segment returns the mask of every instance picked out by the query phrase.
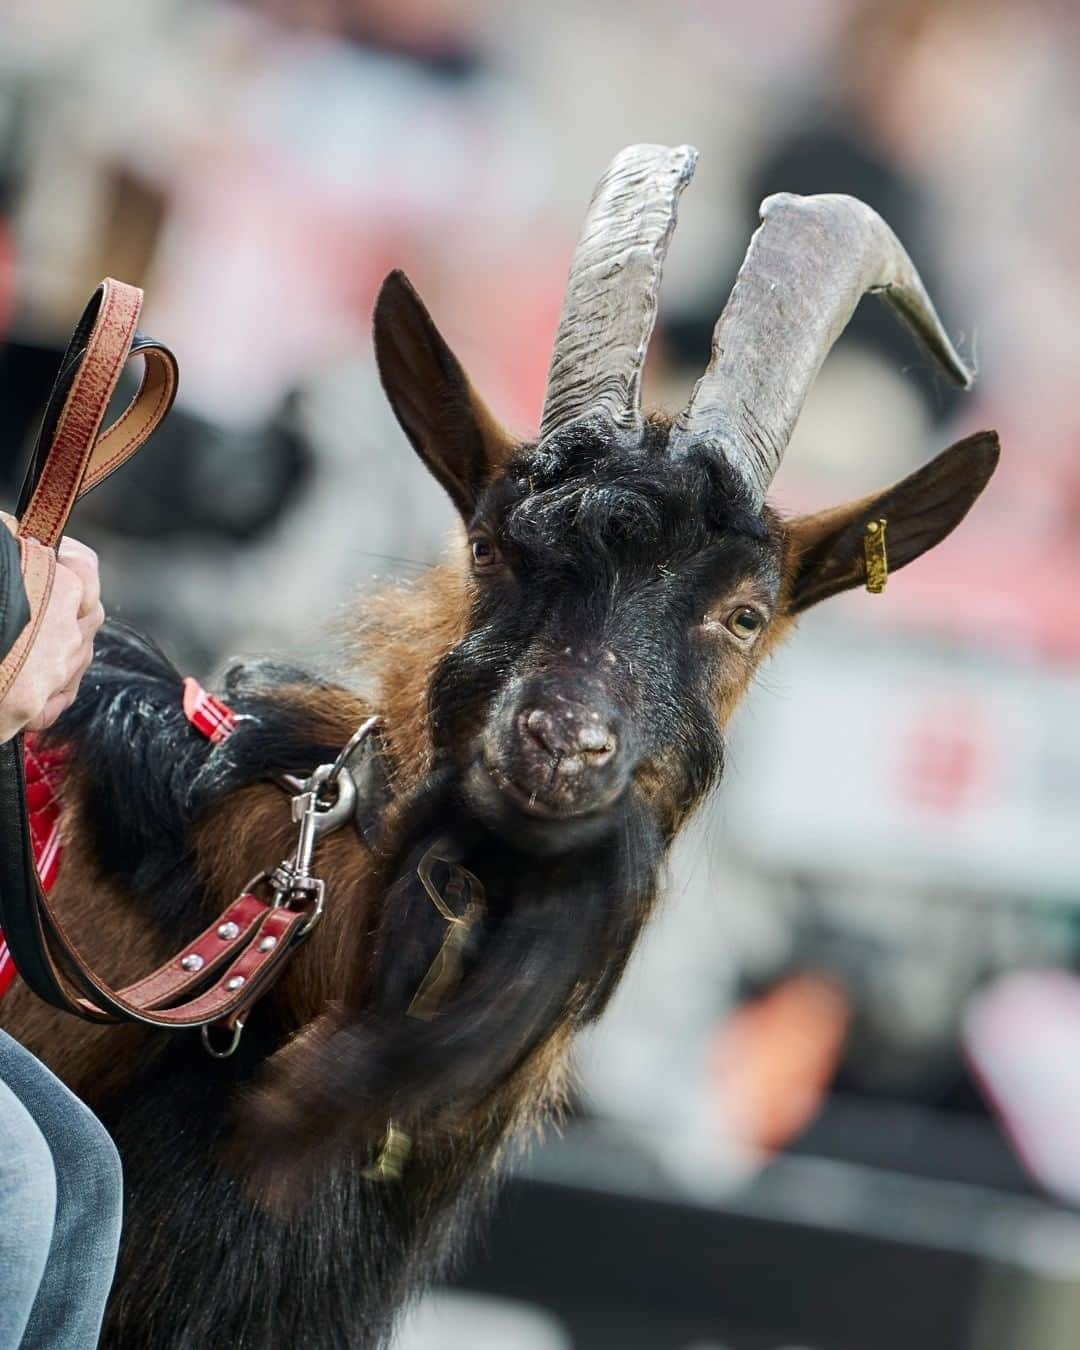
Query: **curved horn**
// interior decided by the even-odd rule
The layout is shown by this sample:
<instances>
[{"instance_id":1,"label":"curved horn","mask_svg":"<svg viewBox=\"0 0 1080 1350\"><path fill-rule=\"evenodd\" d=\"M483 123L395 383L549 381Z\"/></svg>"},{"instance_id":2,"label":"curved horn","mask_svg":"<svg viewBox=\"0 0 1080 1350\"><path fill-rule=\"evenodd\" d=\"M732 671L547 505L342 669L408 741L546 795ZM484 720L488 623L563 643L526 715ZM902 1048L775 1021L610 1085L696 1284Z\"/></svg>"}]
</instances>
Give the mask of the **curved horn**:
<instances>
[{"instance_id":1,"label":"curved horn","mask_svg":"<svg viewBox=\"0 0 1080 1350\"><path fill-rule=\"evenodd\" d=\"M843 195L798 196L779 194L768 197L761 206L762 222L752 240L729 299L716 326L709 365L672 430L669 445L674 455L700 444L715 449L737 469L759 507L781 462L810 387L829 351L846 326L861 296L869 291L879 292L956 383L968 388L975 377L951 343L912 262L894 234L877 213L858 199Z\"/></svg>"},{"instance_id":2,"label":"curved horn","mask_svg":"<svg viewBox=\"0 0 1080 1350\"><path fill-rule=\"evenodd\" d=\"M540 432L542 441L585 419L606 422L628 443L641 432L640 389L642 367L655 318L663 262L675 223L678 197L693 173L698 153L693 148L638 145L626 148L615 157L594 191L571 267L550 366Z\"/></svg>"}]
</instances>

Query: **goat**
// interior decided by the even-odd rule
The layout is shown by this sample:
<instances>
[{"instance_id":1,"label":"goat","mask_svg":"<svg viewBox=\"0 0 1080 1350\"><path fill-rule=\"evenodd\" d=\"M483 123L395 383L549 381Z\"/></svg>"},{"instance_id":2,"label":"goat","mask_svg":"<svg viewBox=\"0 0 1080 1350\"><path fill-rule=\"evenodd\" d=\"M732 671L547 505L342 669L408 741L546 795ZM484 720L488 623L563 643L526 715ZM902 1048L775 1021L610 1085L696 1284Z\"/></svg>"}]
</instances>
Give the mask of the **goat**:
<instances>
[{"instance_id":1,"label":"goat","mask_svg":"<svg viewBox=\"0 0 1080 1350\"><path fill-rule=\"evenodd\" d=\"M879 291L958 383L971 383L906 254L877 214L851 197L771 197L719 322L708 367L680 416L642 415L639 383L677 201L695 166L692 149L636 145L617 156L595 191L569 277L538 439L524 443L503 430L482 402L403 274L389 276L374 308L375 351L384 388L413 449L455 502L464 529L448 560L412 585L375 594L359 617L351 645L356 688L272 663L233 667L221 691L241 720L231 739L210 747L183 718L180 677L158 650L124 629L107 630L78 700L52 735L71 751L64 795L66 855L54 906L106 979L167 958L290 844L290 821L276 776L331 761L359 723L376 711L387 800L368 835L343 830L319 843L319 873L328 879L328 912L271 994L256 1006L234 1057L209 1060L194 1035L76 1023L16 989L3 1007L3 1023L100 1111L122 1150L128 1187L125 1243L104 1341L112 1350L383 1346L406 1299L452 1264L485 1207L506 1149L563 1109L573 1033L603 1011L654 904L668 845L723 771L724 728L757 668L809 606L866 581L865 526L885 517L891 567L900 568L942 540L962 519L995 470L998 439L989 431L961 441L893 487L820 514L784 520L764 499L817 370L864 292ZM428 865L475 908L449 953L446 918L422 882Z\"/></svg>"}]
</instances>

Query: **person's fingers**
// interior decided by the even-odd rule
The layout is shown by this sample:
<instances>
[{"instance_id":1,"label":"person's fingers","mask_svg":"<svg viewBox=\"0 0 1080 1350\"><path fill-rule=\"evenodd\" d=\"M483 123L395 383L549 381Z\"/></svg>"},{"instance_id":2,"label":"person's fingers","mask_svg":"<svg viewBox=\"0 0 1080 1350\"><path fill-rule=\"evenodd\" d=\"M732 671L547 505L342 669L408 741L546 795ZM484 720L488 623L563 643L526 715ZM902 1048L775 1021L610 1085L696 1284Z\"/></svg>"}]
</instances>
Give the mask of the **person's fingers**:
<instances>
[{"instance_id":1,"label":"person's fingers","mask_svg":"<svg viewBox=\"0 0 1080 1350\"><path fill-rule=\"evenodd\" d=\"M82 680L93 660L93 639L91 634L72 655L68 664L69 678L62 688L55 691L45 702L43 708L26 723L27 730L36 731L44 730L53 724L62 713L74 703Z\"/></svg>"},{"instance_id":2,"label":"person's fingers","mask_svg":"<svg viewBox=\"0 0 1080 1350\"><path fill-rule=\"evenodd\" d=\"M54 695L48 700L40 713L26 722L25 727L26 731L36 732L43 731L50 727L59 717L74 701L77 691L77 684L73 689L63 691Z\"/></svg>"},{"instance_id":3,"label":"person's fingers","mask_svg":"<svg viewBox=\"0 0 1080 1350\"><path fill-rule=\"evenodd\" d=\"M74 702L77 696L79 681L75 680L65 689L53 695L46 703L40 714L26 723L26 729L30 731L43 731L50 727Z\"/></svg>"},{"instance_id":4,"label":"person's fingers","mask_svg":"<svg viewBox=\"0 0 1080 1350\"><path fill-rule=\"evenodd\" d=\"M78 620L78 626L84 640L92 640L104 623L106 615L103 605L99 601L92 609L80 613Z\"/></svg>"},{"instance_id":5,"label":"person's fingers","mask_svg":"<svg viewBox=\"0 0 1080 1350\"><path fill-rule=\"evenodd\" d=\"M98 558L94 550L77 540L66 536L60 544L57 554L58 562L76 575L82 584L83 593L79 611L80 617L94 610L100 603L101 597Z\"/></svg>"},{"instance_id":6,"label":"person's fingers","mask_svg":"<svg viewBox=\"0 0 1080 1350\"><path fill-rule=\"evenodd\" d=\"M42 625L73 639L72 645L78 645L81 640L77 622L81 615L84 587L83 581L73 569L58 565L55 570L52 588Z\"/></svg>"},{"instance_id":7,"label":"person's fingers","mask_svg":"<svg viewBox=\"0 0 1080 1350\"><path fill-rule=\"evenodd\" d=\"M80 620L78 629L83 630L81 639L68 651L57 687L51 693L58 694L67 690L72 686L76 688L92 662L94 651L94 634L97 630L90 627L87 620Z\"/></svg>"},{"instance_id":8,"label":"person's fingers","mask_svg":"<svg viewBox=\"0 0 1080 1350\"><path fill-rule=\"evenodd\" d=\"M36 731L50 726L74 701L81 681L93 658L94 638L105 616L100 601L96 556L84 546L72 540L61 551L34 644L0 708L0 730L6 738L23 727Z\"/></svg>"},{"instance_id":9,"label":"person's fingers","mask_svg":"<svg viewBox=\"0 0 1080 1350\"><path fill-rule=\"evenodd\" d=\"M88 613L83 613L82 606L85 592L82 580L69 568L58 566L56 570L49 614L46 621L53 623L55 662L54 688L49 691L50 695L66 688L78 672L84 671L92 658L93 640L105 615L99 601Z\"/></svg>"},{"instance_id":10,"label":"person's fingers","mask_svg":"<svg viewBox=\"0 0 1080 1350\"><path fill-rule=\"evenodd\" d=\"M70 667L70 678L65 682L64 689L73 683L77 686L92 663L94 654L93 636L92 632L73 656Z\"/></svg>"}]
</instances>

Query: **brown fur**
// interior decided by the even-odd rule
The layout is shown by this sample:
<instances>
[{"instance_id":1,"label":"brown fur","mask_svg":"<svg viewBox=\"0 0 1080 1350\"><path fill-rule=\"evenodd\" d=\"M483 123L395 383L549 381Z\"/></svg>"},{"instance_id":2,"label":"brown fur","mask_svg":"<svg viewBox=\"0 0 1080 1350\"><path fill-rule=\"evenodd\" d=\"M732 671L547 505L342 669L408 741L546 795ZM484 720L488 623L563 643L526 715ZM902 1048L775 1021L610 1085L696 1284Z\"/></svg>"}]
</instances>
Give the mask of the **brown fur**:
<instances>
[{"instance_id":1,"label":"brown fur","mask_svg":"<svg viewBox=\"0 0 1080 1350\"><path fill-rule=\"evenodd\" d=\"M431 671L467 630L473 588L458 545L456 560L433 569L415 583L391 586L371 598L358 616L350 643L352 659L373 678L377 696L371 704L338 688L282 688L276 696L302 705L305 717L328 743L343 743L373 708L378 711L396 790L403 797L420 785L430 766L431 744L427 699ZM319 844L318 867L332 881L325 919L272 994L298 1028L306 1025L343 994L363 965L378 899L370 890L378 872L367 849L351 831L343 831ZM130 979L168 957L167 945L121 895L94 873L81 839L80 797L91 785L77 772L69 783L64 820L65 858L52 902L89 961L109 980ZM283 791L269 784L244 789L225 801L199 831L195 866L223 908L258 871L287 856L295 837ZM92 1102L114 1088L148 1037L140 1028L107 1029L79 1022L40 1003L18 985L4 1002L4 1024ZM727 724L760 662L788 636L796 618L791 606L806 556L879 510L882 499L908 487L913 496L929 466L895 489L786 524L773 512L767 516L771 533L783 541L783 576L779 607L742 670L718 683L715 710L721 727ZM640 769L636 785L676 833L695 804L675 801L661 762ZM982 486L996 461L996 437L973 437L940 457L954 465L959 451L992 441L991 463L983 466L973 491L961 496L941 532L953 527ZM859 583L862 559L856 551L842 567L846 585ZM545 1066L542 1073L564 1074L562 1063Z\"/></svg>"},{"instance_id":2,"label":"brown fur","mask_svg":"<svg viewBox=\"0 0 1080 1350\"><path fill-rule=\"evenodd\" d=\"M299 705L315 739L341 745L376 708L395 789L402 798L419 786L430 766L431 745L426 704L428 679L435 664L462 637L467 621L470 586L463 568L445 564L409 585L392 586L374 596L359 617L349 645L365 673L373 675L379 697L373 705L341 688L280 687L275 697ZM331 879L326 914L270 996L297 1029L308 1026L355 987L369 957L379 898L372 888L381 877L379 863L353 829L345 829L317 844L317 873ZM63 817L64 859L50 903L93 968L114 985L128 982L167 959L177 944L163 940L138 908L96 873L83 837L81 801L93 788L88 774L73 770L66 785ZM155 1034L139 1027L107 1027L81 1022L35 998L20 981L3 1005L4 1025L93 1105L121 1088ZM235 791L199 828L193 866L223 909L257 874L289 855L296 842L285 791L269 782ZM562 1098L566 1068L554 1052L545 1052L542 1078L553 1077L553 1098ZM521 1088L524 1098L539 1099L535 1082Z\"/></svg>"},{"instance_id":3,"label":"brown fur","mask_svg":"<svg viewBox=\"0 0 1080 1350\"><path fill-rule=\"evenodd\" d=\"M332 1164L362 1168L376 1153L386 1124L385 1106L364 1103L342 1121L338 1098L320 1092L342 1028L364 1026L365 1000L378 983L377 936L387 915L412 919L414 910L386 908L389 863L411 799L432 777L434 742L429 700L433 674L469 633L479 585L469 568L467 542L458 537L452 560L408 586L392 586L367 601L349 636L351 662L373 691L370 700L340 687L312 684L278 685L270 696L320 745L341 746L372 711L377 712L394 800L380 826L382 854L373 853L353 829L344 829L317 844L314 870L328 882L326 915L267 998L276 1012L274 1038L292 1033L266 1061L244 1108L244 1125L222 1168L219 1132L190 1170L247 1217L252 1235L274 1220L235 1192L235 1168L269 1206L293 1205L300 1196L321 1195L328 1232L351 1262L342 1214L316 1183L333 1184ZM599 1013L616 986L641 926L655 903L654 872L649 868L635 898L611 941L596 944L601 963L572 968L567 985L533 980L530 990L557 990L533 1048L480 1100L434 1105L411 1129L414 1148L390 1223L381 1192L364 1219L367 1251L377 1256L359 1303L340 1271L309 1295L316 1301L340 1295L339 1323L399 1306L411 1284L444 1265L461 1236L450 1232L461 1197L480 1195L510 1142L560 1118L567 1098L569 1051L576 1028ZM896 487L831 512L786 523L769 511L764 520L782 579L775 605L756 641L740 645L723 624L760 578L736 578L688 640L706 670L715 672L708 712L722 732L765 657L786 637L803 607L861 580L861 532L867 518L887 509L900 566L950 532L981 490L997 458L994 437L965 442ZM94 792L92 764L70 773L64 801L65 854L53 905L93 966L113 983L132 980L166 959L191 932L164 939L141 908L96 871L84 804ZM3 1024L92 1104L126 1105L124 1092L149 1063L168 1079L175 1060L155 1057L169 1044L168 1034L85 1024L42 1004L18 985L3 1004ZM286 795L275 783L257 783L227 794L195 828L193 856L183 860L219 911L257 875L291 854L296 838ZM163 1295L147 1274L159 1256L147 1233L172 1244L175 1228L143 1203L139 1238L127 1242L108 1343L132 1350L164 1306L187 1320L190 1280L205 1277L206 1254L190 1248L175 1253L187 1272ZM675 751L655 753L634 769L634 797L646 806L657 836L669 843L695 808ZM507 446L469 390L465 399L480 430L459 427L474 476L489 455L493 473L507 458ZM410 435L430 465L438 452L438 424L419 417ZM441 462L432 470L464 501L477 485L460 467ZM396 1220L401 1219L398 1275L380 1274ZM307 1316L297 1294L276 1290L277 1317ZM494 1014L531 1006L516 988L511 1001L489 1005ZM273 1250L295 1262L312 1230L307 1237ZM319 1330L318 1346L345 1344L330 1325ZM159 1127L167 1149L178 1116L164 1116ZM144 1100L157 1125L160 1097L152 1094ZM212 1127L223 1130L227 1116L217 1103ZM188 1346L182 1326L168 1345ZM189 1059L187 1082L204 1078ZM145 1119L136 1115L122 1123L137 1131ZM423 1086L443 1085L436 1069ZM480 1056L489 1061L492 1047L484 1038ZM231 1078L218 1085L234 1094Z\"/></svg>"}]
</instances>

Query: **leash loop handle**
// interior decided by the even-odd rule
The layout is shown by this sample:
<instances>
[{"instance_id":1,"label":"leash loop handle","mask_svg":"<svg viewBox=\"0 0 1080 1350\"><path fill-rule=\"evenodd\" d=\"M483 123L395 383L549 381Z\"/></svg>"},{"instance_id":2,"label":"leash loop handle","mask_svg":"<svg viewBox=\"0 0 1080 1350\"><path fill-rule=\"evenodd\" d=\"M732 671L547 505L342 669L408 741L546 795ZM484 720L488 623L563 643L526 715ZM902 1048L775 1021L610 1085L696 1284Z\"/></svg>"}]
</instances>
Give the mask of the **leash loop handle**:
<instances>
[{"instance_id":1,"label":"leash loop handle","mask_svg":"<svg viewBox=\"0 0 1080 1350\"><path fill-rule=\"evenodd\" d=\"M178 368L174 355L163 345L138 333L137 326L143 298L142 290L107 277L93 294L66 350L47 408L17 511L20 534L51 547L58 543L75 502L110 475L144 444L171 408L177 390ZM129 357L141 356L145 367L140 387L126 409L105 431L101 431L106 412Z\"/></svg>"}]
</instances>

